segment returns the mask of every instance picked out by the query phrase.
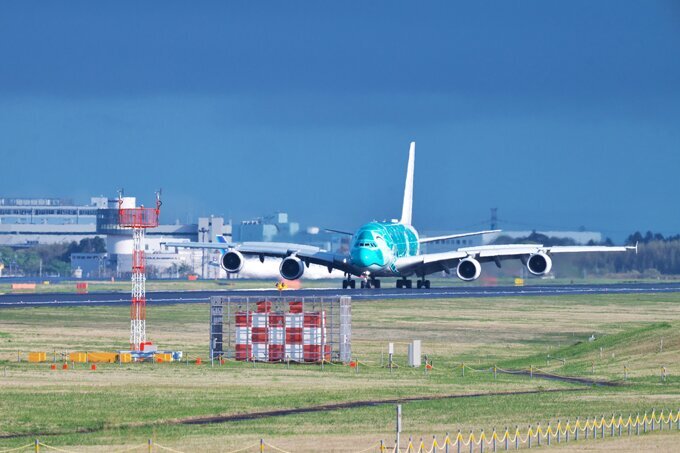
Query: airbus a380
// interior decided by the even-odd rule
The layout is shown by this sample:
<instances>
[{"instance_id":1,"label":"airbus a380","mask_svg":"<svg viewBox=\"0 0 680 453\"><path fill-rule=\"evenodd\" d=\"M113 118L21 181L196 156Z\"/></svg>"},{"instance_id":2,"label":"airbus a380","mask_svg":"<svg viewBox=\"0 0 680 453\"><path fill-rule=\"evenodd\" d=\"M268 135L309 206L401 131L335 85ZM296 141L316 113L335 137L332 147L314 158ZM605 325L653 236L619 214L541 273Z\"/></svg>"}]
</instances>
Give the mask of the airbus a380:
<instances>
[{"instance_id":1,"label":"airbus a380","mask_svg":"<svg viewBox=\"0 0 680 453\"><path fill-rule=\"evenodd\" d=\"M438 272L450 273L453 268L462 281L474 281L481 276L481 262L494 262L500 268L501 260L520 259L530 273L539 277L546 274L552 269L552 255L564 253L599 252L623 252L627 250L636 250L636 247L600 246L557 246L549 247L533 244L494 245L467 247L440 253L421 253L421 244L430 242L496 232L501 230L483 231L434 237L420 238L412 223L412 211L415 147L415 141L410 146L401 219L388 222L373 221L362 226L354 233L335 230L330 231L351 236L351 246L348 254L333 253L314 246L290 243L262 242L226 243L226 241L215 243L184 242L165 244L174 247L216 249L222 250L220 266L230 273L238 273L243 267L246 256L258 257L262 263L266 257L281 258L280 273L284 279L293 280L301 278L306 267L313 264L327 267L330 273L334 268L344 272L343 288L355 288L354 276L361 278L361 288L380 288L380 277L398 277L396 288L412 288L411 276L416 276L418 288L430 288L430 282L425 276Z\"/></svg>"}]
</instances>

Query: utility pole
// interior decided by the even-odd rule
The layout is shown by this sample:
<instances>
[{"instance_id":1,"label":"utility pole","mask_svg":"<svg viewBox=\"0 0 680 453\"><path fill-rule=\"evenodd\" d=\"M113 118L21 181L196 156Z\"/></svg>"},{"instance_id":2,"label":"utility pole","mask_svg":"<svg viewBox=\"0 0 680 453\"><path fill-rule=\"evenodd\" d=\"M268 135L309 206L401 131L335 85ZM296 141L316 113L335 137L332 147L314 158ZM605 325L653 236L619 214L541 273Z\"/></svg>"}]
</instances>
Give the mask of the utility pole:
<instances>
[{"instance_id":1,"label":"utility pole","mask_svg":"<svg viewBox=\"0 0 680 453\"><path fill-rule=\"evenodd\" d=\"M497 227L498 220L497 218L497 214L498 208L491 208L490 228L491 230L495 230Z\"/></svg>"}]
</instances>

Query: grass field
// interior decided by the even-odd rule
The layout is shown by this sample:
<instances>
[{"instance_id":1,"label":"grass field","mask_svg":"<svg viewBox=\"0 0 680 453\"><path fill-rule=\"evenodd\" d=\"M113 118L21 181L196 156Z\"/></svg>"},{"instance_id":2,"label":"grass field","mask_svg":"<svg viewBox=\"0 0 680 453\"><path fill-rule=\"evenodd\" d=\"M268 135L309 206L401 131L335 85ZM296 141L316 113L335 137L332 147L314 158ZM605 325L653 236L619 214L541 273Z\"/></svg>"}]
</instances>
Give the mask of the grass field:
<instances>
[{"instance_id":1,"label":"grass field","mask_svg":"<svg viewBox=\"0 0 680 453\"><path fill-rule=\"evenodd\" d=\"M0 439L0 449L26 444L36 437L48 444L77 451L107 451L143 443L150 437L163 444L182 451L228 451L254 443L263 437L270 443L292 451L361 451L382 438L391 443L394 437L394 404L204 425L188 425L179 422L194 417L227 415L355 401L552 389L564 392L440 399L403 403L404 435L428 438L450 432L498 428L568 418L680 408L680 294L658 294L431 300L359 301L353 305L353 350L362 363L358 373L346 366L286 366L227 362L224 366L169 364L100 365L94 373L81 364L71 371L50 371L48 364L16 363L17 351L46 351L107 350L126 348L129 310L121 307L22 308L0 310L0 436L18 436ZM194 304L148 307L148 334L161 348L180 349L193 358L207 356L209 306ZM620 387L593 387L514 375L473 372L494 366L501 368L537 368L560 374L621 381L624 364L628 369L628 381ZM402 367L392 373L380 366L388 341L396 342L397 362L404 365L407 341L421 338L424 352L434 361L431 373ZM625 444L610 439L599 445L616 448L671 450L680 444L680 433L639 437ZM597 448L594 443L569 444L569 450ZM669 375L665 383L659 378L664 365ZM463 378L460 365L464 362L469 367Z\"/></svg>"}]
</instances>

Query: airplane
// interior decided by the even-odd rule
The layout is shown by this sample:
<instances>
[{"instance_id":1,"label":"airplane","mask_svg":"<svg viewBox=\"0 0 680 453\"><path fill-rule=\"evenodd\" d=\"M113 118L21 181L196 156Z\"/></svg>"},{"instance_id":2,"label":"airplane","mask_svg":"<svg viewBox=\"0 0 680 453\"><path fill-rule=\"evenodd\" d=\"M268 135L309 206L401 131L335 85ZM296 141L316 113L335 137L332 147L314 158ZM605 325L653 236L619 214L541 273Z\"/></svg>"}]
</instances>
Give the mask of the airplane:
<instances>
[{"instance_id":1,"label":"airplane","mask_svg":"<svg viewBox=\"0 0 680 453\"><path fill-rule=\"evenodd\" d=\"M314 246L293 243L259 242L227 243L222 236L218 236L218 242L188 242L164 243L167 247L218 249L222 252L220 266L229 273L237 273L242 270L246 256L258 257L261 263L268 257L282 258L279 269L282 279L297 280L303 276L305 268L313 264L327 267L329 273L336 269L346 274L342 284L343 289L356 287L354 276L361 278L361 288L381 288L380 277L397 277L396 288L412 288L411 276L417 277L417 288L430 288L430 282L426 277L431 274L443 271L448 274L455 268L457 277L466 282L477 280L482 272L481 263L493 262L500 268L502 260L519 259L531 275L540 276L548 274L552 267L552 255L565 253L637 251L637 246L547 246L532 244L489 245L466 247L440 253L421 253L421 245L425 243L499 232L499 229L421 238L412 224L415 142L411 142L408 160L401 218L397 220L365 223L354 233L330 229L326 231L351 236L349 253L333 253Z\"/></svg>"}]
</instances>

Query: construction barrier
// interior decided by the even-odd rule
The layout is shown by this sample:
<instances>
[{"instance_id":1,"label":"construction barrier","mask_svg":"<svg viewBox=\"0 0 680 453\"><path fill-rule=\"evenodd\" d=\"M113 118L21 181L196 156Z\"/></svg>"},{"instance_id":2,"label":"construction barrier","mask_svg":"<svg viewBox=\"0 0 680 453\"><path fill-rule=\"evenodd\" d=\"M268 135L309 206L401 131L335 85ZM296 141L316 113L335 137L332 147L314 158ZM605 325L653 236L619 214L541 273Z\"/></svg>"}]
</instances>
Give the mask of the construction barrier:
<instances>
[{"instance_id":1,"label":"construction barrier","mask_svg":"<svg viewBox=\"0 0 680 453\"><path fill-rule=\"evenodd\" d=\"M66 362L77 363L130 363L136 361L148 361L156 363L182 362L189 366L189 355L184 354L180 351L166 351L150 352L141 360L129 352L125 351L111 352L72 352L64 351L49 353L32 351L28 352L17 350L17 362L27 361L33 363L38 363L50 361L54 363ZM487 368L474 368L464 363L435 367L430 359L426 359L423 371L426 375L435 374L442 375L459 372L463 378L467 372L480 374L489 373L496 379L498 374L523 375L530 378L557 379L570 382L601 385L616 385L628 381L631 370L625 363L622 368L621 379L613 380L596 380L583 375L571 376L557 374L551 371L532 366L520 369L503 369L494 365ZM320 364L323 370L324 365L347 366L358 374L360 366L368 368L387 368L390 373L398 369L412 373L419 373L418 369L400 364L391 358L386 363L383 356L379 362L360 360L356 357L348 357L348 361L342 364L331 361L327 356L318 361L299 362L303 364ZM229 359L223 355L214 355L210 360L211 366L222 365L229 361L235 360L240 362L239 357ZM661 367L659 371L660 382L666 383L671 377L666 367ZM199 365L203 364L203 360L199 357L194 357L190 362ZM564 364L566 360L558 358L553 359ZM292 360L281 363L289 365Z\"/></svg>"},{"instance_id":2,"label":"construction barrier","mask_svg":"<svg viewBox=\"0 0 680 453\"><path fill-rule=\"evenodd\" d=\"M47 360L46 353L44 352L29 352L28 355L28 361L32 363L39 363L44 362Z\"/></svg>"},{"instance_id":3,"label":"construction barrier","mask_svg":"<svg viewBox=\"0 0 680 453\"><path fill-rule=\"evenodd\" d=\"M80 282L76 283L76 292L79 294L87 294L88 292L88 283L86 282Z\"/></svg>"},{"instance_id":4,"label":"construction barrier","mask_svg":"<svg viewBox=\"0 0 680 453\"><path fill-rule=\"evenodd\" d=\"M69 354L69 358L68 360L75 363L86 363L87 361L87 353L83 352L72 352Z\"/></svg>"},{"instance_id":5,"label":"construction barrier","mask_svg":"<svg viewBox=\"0 0 680 453\"><path fill-rule=\"evenodd\" d=\"M118 358L119 354L115 353L105 352L87 352L87 361L93 363L114 363L118 362Z\"/></svg>"},{"instance_id":6,"label":"construction barrier","mask_svg":"<svg viewBox=\"0 0 680 453\"><path fill-rule=\"evenodd\" d=\"M12 283L11 287L13 291L36 290L36 284L34 283Z\"/></svg>"}]
</instances>

